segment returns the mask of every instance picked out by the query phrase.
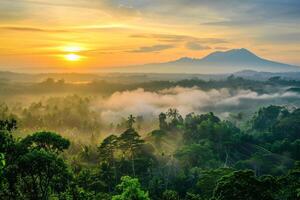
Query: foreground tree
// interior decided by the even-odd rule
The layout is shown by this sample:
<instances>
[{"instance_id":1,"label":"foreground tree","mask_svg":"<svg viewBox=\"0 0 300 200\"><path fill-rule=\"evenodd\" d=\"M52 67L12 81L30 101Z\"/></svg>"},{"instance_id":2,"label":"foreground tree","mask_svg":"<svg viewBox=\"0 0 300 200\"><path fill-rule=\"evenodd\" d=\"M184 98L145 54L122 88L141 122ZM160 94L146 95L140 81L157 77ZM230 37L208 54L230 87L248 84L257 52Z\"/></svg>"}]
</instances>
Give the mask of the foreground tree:
<instances>
[{"instance_id":1,"label":"foreground tree","mask_svg":"<svg viewBox=\"0 0 300 200\"><path fill-rule=\"evenodd\" d=\"M212 200L246 200L244 199L251 200L258 200L256 199L265 200L271 200L275 199L274 197L274 193L277 188L277 182L273 177L269 177L262 180L257 179L254 175L254 171L236 171L228 175L222 177L217 183L213 196Z\"/></svg>"},{"instance_id":2,"label":"foreground tree","mask_svg":"<svg viewBox=\"0 0 300 200\"><path fill-rule=\"evenodd\" d=\"M38 150L34 149L36 150L31 151L20 157L18 164L18 168L21 175L21 184L24 192L29 199L49 199L51 192L58 193L66 191L69 182L71 178L71 176L67 168L67 166L62 159L56 156L56 154L48 152L44 150Z\"/></svg>"},{"instance_id":3,"label":"foreground tree","mask_svg":"<svg viewBox=\"0 0 300 200\"><path fill-rule=\"evenodd\" d=\"M59 153L68 148L70 142L59 135L55 133L45 132L41 132L30 135L20 141L15 140L9 132L0 131L0 137L1 141L0 146L0 151L4 153L6 161L6 166L4 170L4 176L5 188L1 188L0 195L0 199L3 197L10 199L34 199L32 200L40 199L47 200L53 195L58 195L66 191L72 178L72 176L68 169L68 167L62 158L60 158Z\"/></svg>"},{"instance_id":4,"label":"foreground tree","mask_svg":"<svg viewBox=\"0 0 300 200\"><path fill-rule=\"evenodd\" d=\"M129 177L130 176L125 176L121 178L121 182L118 186L117 184L117 190L121 191L120 192L120 194L112 197L112 200L150 200L148 193L148 192L143 191L139 182L138 179Z\"/></svg>"},{"instance_id":5,"label":"foreground tree","mask_svg":"<svg viewBox=\"0 0 300 200\"><path fill-rule=\"evenodd\" d=\"M24 144L27 148L32 149L43 149L57 154L64 151L64 150L68 149L70 145L70 141L57 134L53 132L48 132L44 131L46 132L38 132L26 137L26 138L22 140L22 144Z\"/></svg>"}]
</instances>

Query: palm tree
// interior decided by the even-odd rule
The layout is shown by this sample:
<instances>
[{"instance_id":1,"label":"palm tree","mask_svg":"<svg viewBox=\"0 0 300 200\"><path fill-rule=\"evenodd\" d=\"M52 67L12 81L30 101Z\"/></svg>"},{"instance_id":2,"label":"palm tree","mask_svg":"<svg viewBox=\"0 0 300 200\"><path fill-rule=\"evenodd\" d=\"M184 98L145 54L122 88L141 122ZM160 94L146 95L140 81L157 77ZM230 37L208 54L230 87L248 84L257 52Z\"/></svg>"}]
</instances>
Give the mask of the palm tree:
<instances>
[{"instance_id":1,"label":"palm tree","mask_svg":"<svg viewBox=\"0 0 300 200\"><path fill-rule=\"evenodd\" d=\"M136 122L136 118L132 115L130 115L127 120L127 125L129 129L132 129L133 128L133 124Z\"/></svg>"},{"instance_id":2,"label":"palm tree","mask_svg":"<svg viewBox=\"0 0 300 200\"><path fill-rule=\"evenodd\" d=\"M173 120L177 120L179 117L180 116L178 110L174 108L175 109L170 108L167 113L167 116L171 118Z\"/></svg>"}]
</instances>

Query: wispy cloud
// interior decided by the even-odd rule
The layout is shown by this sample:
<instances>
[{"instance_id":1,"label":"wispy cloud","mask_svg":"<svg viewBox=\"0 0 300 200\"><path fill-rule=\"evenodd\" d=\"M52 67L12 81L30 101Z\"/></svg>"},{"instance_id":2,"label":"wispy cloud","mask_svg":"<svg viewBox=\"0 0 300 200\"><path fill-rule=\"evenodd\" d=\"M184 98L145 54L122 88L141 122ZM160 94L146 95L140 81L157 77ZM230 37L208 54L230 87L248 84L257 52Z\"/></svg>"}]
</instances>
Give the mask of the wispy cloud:
<instances>
[{"instance_id":1,"label":"wispy cloud","mask_svg":"<svg viewBox=\"0 0 300 200\"><path fill-rule=\"evenodd\" d=\"M174 46L173 45L159 44L161 45L145 46L141 47L137 49L130 51L128 52L137 53L145 53L154 52L158 52L169 49L174 48Z\"/></svg>"},{"instance_id":2,"label":"wispy cloud","mask_svg":"<svg viewBox=\"0 0 300 200\"><path fill-rule=\"evenodd\" d=\"M130 36L130 37L137 38L144 38L155 39L159 41L170 42L183 42L192 41L202 43L209 43L214 44L221 43L225 43L229 42L225 39L219 38L202 38L185 35L181 35L165 34L135 34Z\"/></svg>"},{"instance_id":3,"label":"wispy cloud","mask_svg":"<svg viewBox=\"0 0 300 200\"><path fill-rule=\"evenodd\" d=\"M2 26L4 27L0 27L1 30L19 31L32 32L69 32L68 30L56 29L46 29L40 28L30 27L26 27L10 26Z\"/></svg>"},{"instance_id":4,"label":"wispy cloud","mask_svg":"<svg viewBox=\"0 0 300 200\"><path fill-rule=\"evenodd\" d=\"M198 51L201 50L205 50L212 49L208 46L204 46L200 44L197 42L187 42L185 46L186 46L187 49L192 50Z\"/></svg>"}]
</instances>

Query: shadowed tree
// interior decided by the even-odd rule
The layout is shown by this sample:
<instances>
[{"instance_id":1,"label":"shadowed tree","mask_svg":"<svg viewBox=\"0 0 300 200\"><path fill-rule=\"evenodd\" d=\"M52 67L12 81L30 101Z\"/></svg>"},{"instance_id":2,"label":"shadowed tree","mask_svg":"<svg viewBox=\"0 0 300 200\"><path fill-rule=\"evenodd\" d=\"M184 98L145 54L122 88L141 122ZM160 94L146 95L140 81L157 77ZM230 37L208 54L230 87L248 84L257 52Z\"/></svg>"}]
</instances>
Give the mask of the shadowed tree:
<instances>
[{"instance_id":1,"label":"shadowed tree","mask_svg":"<svg viewBox=\"0 0 300 200\"><path fill-rule=\"evenodd\" d=\"M14 119L7 119L5 120L0 120L0 131L6 131L11 132L16 129L17 129L17 121Z\"/></svg>"},{"instance_id":2,"label":"shadowed tree","mask_svg":"<svg viewBox=\"0 0 300 200\"><path fill-rule=\"evenodd\" d=\"M175 109L170 108L167 112L167 116L171 118L172 122L174 120L179 120L177 119L181 116L180 115L177 109L173 108Z\"/></svg>"},{"instance_id":3,"label":"shadowed tree","mask_svg":"<svg viewBox=\"0 0 300 200\"><path fill-rule=\"evenodd\" d=\"M223 176L217 183L213 196L212 200L246 200L244 199L251 200L258 200L256 199L265 200L270 200L275 199L274 197L275 189L277 184L275 179L271 177L271 178L260 180L255 177L253 171L236 171L228 175Z\"/></svg>"},{"instance_id":4,"label":"shadowed tree","mask_svg":"<svg viewBox=\"0 0 300 200\"><path fill-rule=\"evenodd\" d=\"M30 199L36 200L41 199L45 200L49 199L50 192L60 193L66 191L69 182L71 178L71 176L66 165L63 160L53 153L42 150L44 149L39 150L35 149L27 153L19 158L18 163L18 168L21 175L21 179L22 187L23 191L26 195Z\"/></svg>"},{"instance_id":5,"label":"shadowed tree","mask_svg":"<svg viewBox=\"0 0 300 200\"><path fill-rule=\"evenodd\" d=\"M162 200L179 200L179 196L177 192L172 190L167 190L163 192L163 195Z\"/></svg>"},{"instance_id":6,"label":"shadowed tree","mask_svg":"<svg viewBox=\"0 0 300 200\"><path fill-rule=\"evenodd\" d=\"M117 183L117 172L116 163L115 159L114 154L117 148L118 137L114 135L110 135L102 141L101 145L98 148L98 149L100 156L100 161L102 162L106 162L111 166L113 167L114 173L115 182Z\"/></svg>"},{"instance_id":7,"label":"shadowed tree","mask_svg":"<svg viewBox=\"0 0 300 200\"><path fill-rule=\"evenodd\" d=\"M174 129L175 127L175 129L179 127L177 126L183 124L183 119L181 115L179 113L177 109L174 109L170 108L167 112L167 116L169 117L171 121L169 125L169 128Z\"/></svg>"},{"instance_id":8,"label":"shadowed tree","mask_svg":"<svg viewBox=\"0 0 300 200\"><path fill-rule=\"evenodd\" d=\"M133 128L133 124L136 122L136 118L132 115L130 115L127 120L127 127L128 129L132 129Z\"/></svg>"},{"instance_id":9,"label":"shadowed tree","mask_svg":"<svg viewBox=\"0 0 300 200\"><path fill-rule=\"evenodd\" d=\"M167 130L168 126L167 121L166 123L167 115L164 113L160 113L159 116L159 126L160 130Z\"/></svg>"},{"instance_id":10,"label":"shadowed tree","mask_svg":"<svg viewBox=\"0 0 300 200\"><path fill-rule=\"evenodd\" d=\"M21 141L21 143L25 146L30 149L44 149L44 150L53 152L58 154L59 153L66 149L68 149L70 145L70 141L57 134L53 132L37 132L32 135L28 136Z\"/></svg>"},{"instance_id":11,"label":"shadowed tree","mask_svg":"<svg viewBox=\"0 0 300 200\"><path fill-rule=\"evenodd\" d=\"M118 139L118 143L120 148L123 152L123 156L127 154L131 160L132 170L133 176L135 176L135 161L134 163L135 158L135 154L136 152L141 146L144 142L141 138L139 134L133 129L131 128L132 129L128 129L123 133L122 133Z\"/></svg>"},{"instance_id":12,"label":"shadowed tree","mask_svg":"<svg viewBox=\"0 0 300 200\"><path fill-rule=\"evenodd\" d=\"M5 166L6 163L4 158L4 154L2 153L0 153L0 179L1 177L0 183L1 185L1 179L2 181L1 175L2 177L2 171Z\"/></svg>"}]
</instances>

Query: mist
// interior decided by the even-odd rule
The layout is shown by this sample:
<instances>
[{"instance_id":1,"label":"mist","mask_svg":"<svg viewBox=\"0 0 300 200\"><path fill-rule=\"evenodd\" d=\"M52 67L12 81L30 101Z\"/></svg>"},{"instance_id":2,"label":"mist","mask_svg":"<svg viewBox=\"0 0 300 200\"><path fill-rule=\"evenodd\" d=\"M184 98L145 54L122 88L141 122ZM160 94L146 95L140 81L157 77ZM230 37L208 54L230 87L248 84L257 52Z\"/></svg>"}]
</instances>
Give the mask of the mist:
<instances>
[{"instance_id":1,"label":"mist","mask_svg":"<svg viewBox=\"0 0 300 200\"><path fill-rule=\"evenodd\" d=\"M300 94L292 92L287 92L283 88L276 93L270 93L259 94L255 91L247 90L223 88L224 89L214 89L206 91L202 90L197 87L188 88L182 87L172 87L172 88L160 90L154 92L146 91L142 88L131 91L115 92L110 97L98 99L93 102L91 108L93 110L100 114L102 120L108 123L113 122L117 122L123 118L131 114L138 116L143 116L145 119L150 120L158 116L160 112L165 112L170 108L175 108L179 110L180 114L184 116L192 112L196 113L213 112L222 117L226 117L229 112L237 112L253 110L254 113L258 107L271 104L282 105L299 106L299 100Z\"/></svg>"}]
</instances>

